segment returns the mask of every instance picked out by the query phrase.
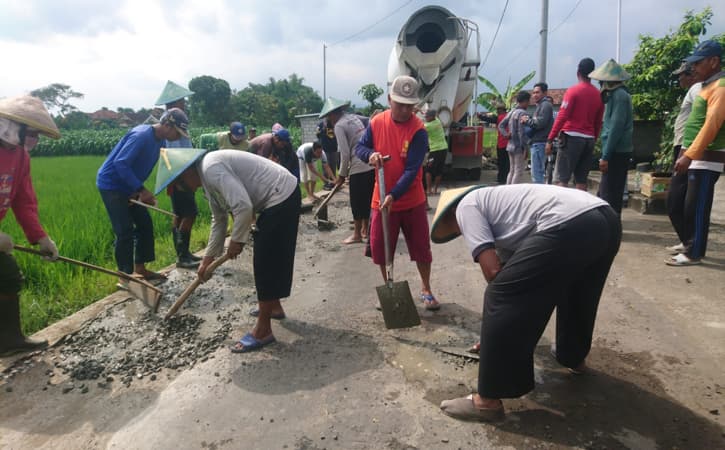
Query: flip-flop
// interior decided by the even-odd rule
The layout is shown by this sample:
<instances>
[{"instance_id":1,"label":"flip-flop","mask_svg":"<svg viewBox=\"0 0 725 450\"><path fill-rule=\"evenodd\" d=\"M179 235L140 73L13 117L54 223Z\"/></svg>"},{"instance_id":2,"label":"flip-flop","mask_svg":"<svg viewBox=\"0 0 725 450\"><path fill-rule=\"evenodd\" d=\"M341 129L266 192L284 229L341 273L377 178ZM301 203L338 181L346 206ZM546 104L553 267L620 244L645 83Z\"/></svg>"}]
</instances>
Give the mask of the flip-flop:
<instances>
[{"instance_id":1,"label":"flip-flop","mask_svg":"<svg viewBox=\"0 0 725 450\"><path fill-rule=\"evenodd\" d=\"M675 245L666 247L666 250L673 254L674 255L685 252L686 250L685 246L681 243Z\"/></svg>"},{"instance_id":2,"label":"flip-flop","mask_svg":"<svg viewBox=\"0 0 725 450\"><path fill-rule=\"evenodd\" d=\"M250 352L258 350L267 345L276 342L275 336L271 334L264 339L260 340L256 339L251 333L248 333L243 337L236 343L230 347L231 353L243 353Z\"/></svg>"},{"instance_id":3,"label":"flip-flop","mask_svg":"<svg viewBox=\"0 0 725 450\"><path fill-rule=\"evenodd\" d=\"M420 296L421 301L425 304L425 310L436 311L440 309L440 305L439 303L433 294L427 294L421 293Z\"/></svg>"},{"instance_id":4,"label":"flip-flop","mask_svg":"<svg viewBox=\"0 0 725 450\"><path fill-rule=\"evenodd\" d=\"M447 415L461 420L485 422L499 421L505 419L505 414L503 406L496 408L489 408L481 409L476 407L471 394L466 397L458 398L451 400L444 400L440 406L441 410Z\"/></svg>"},{"instance_id":5,"label":"flip-flop","mask_svg":"<svg viewBox=\"0 0 725 450\"><path fill-rule=\"evenodd\" d=\"M272 313L271 318L277 320L282 320L286 318L286 314L283 312L281 313L273 314ZM258 317L259 315L259 309L254 309L249 312L249 316Z\"/></svg>"},{"instance_id":6,"label":"flip-flop","mask_svg":"<svg viewBox=\"0 0 725 450\"><path fill-rule=\"evenodd\" d=\"M688 257L682 253L678 254L665 260L665 264L672 266L688 266L701 264L701 260L697 259L692 259Z\"/></svg>"}]
</instances>

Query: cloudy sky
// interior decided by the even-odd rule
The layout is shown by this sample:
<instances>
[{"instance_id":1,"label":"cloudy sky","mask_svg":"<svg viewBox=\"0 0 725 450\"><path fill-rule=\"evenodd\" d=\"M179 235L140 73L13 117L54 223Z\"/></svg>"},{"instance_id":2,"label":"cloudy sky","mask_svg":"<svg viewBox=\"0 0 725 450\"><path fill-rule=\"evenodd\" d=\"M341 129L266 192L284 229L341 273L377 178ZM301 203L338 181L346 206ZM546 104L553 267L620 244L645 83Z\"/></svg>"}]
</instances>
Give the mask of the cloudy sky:
<instances>
[{"instance_id":1,"label":"cloudy sky","mask_svg":"<svg viewBox=\"0 0 725 450\"><path fill-rule=\"evenodd\" d=\"M509 79L514 82L538 67L541 0L449 0L432 3L421 0L385 0L345 1L117 0L109 2L90 0L0 0L0 51L4 59L0 97L16 95L56 82L67 84L86 97L74 103L85 112L103 107L151 107L168 78L184 86L195 76L210 75L227 80L233 89L241 89L251 83L264 83L271 77L282 80L295 72L322 96L323 92L323 44L327 45L326 93L363 104L356 91L367 82L385 87L388 56L402 25L414 11L433 3L448 8L453 14L476 21L481 31L481 58L491 51L480 73L503 89ZM597 65L616 54L616 0L550 0L547 80L551 87L565 87L574 83L576 62L585 55L593 58ZM715 16L706 36L725 32L725 1L690 0L622 0L622 62L628 62L635 52L639 33L660 37L680 24L687 9L698 11L711 4ZM500 18L507 3L500 30L493 41Z\"/></svg>"}]
</instances>

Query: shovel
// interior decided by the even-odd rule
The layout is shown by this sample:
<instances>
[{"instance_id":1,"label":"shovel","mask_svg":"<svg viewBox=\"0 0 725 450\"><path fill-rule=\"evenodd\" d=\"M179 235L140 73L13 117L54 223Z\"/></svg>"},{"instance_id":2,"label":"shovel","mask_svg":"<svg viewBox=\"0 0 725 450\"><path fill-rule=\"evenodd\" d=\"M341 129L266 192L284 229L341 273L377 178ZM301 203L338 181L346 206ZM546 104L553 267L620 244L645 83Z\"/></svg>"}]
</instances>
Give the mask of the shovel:
<instances>
[{"instance_id":1,"label":"shovel","mask_svg":"<svg viewBox=\"0 0 725 450\"><path fill-rule=\"evenodd\" d=\"M327 230L331 229L333 224L328 221L327 209L327 205L335 193L340 190L343 184L336 184L334 188L329 193L314 212L314 217L316 217L318 222L318 230Z\"/></svg>"},{"instance_id":2,"label":"shovel","mask_svg":"<svg viewBox=\"0 0 725 450\"><path fill-rule=\"evenodd\" d=\"M174 213L152 205L147 204L135 199L130 199L129 201L134 204L145 207L145 208L176 218L178 216Z\"/></svg>"},{"instance_id":3,"label":"shovel","mask_svg":"<svg viewBox=\"0 0 725 450\"><path fill-rule=\"evenodd\" d=\"M393 275L393 260L391 252L388 224L388 209L381 209L383 235L384 241L387 284L375 287L387 329L406 328L420 325L421 322L407 281L394 282ZM381 162L378 172L378 181L380 193L380 202L382 203L386 196L383 164Z\"/></svg>"},{"instance_id":4,"label":"shovel","mask_svg":"<svg viewBox=\"0 0 725 450\"><path fill-rule=\"evenodd\" d=\"M189 296L193 293L196 288L203 283L202 277L198 277L188 286L171 307L163 319L167 320L171 318L185 302ZM206 270L205 275L210 276L213 272L213 271L229 259L229 256L226 254L221 257L213 261Z\"/></svg>"},{"instance_id":5,"label":"shovel","mask_svg":"<svg viewBox=\"0 0 725 450\"><path fill-rule=\"evenodd\" d=\"M159 288L148 282L120 271L114 271L84 262L61 256L59 256L58 260L110 275L119 277L130 282L126 286L127 290L146 305L155 314L158 310L159 302L162 292ZM45 254L35 249L14 245L14 249L24 252L41 256L48 256Z\"/></svg>"}]
</instances>

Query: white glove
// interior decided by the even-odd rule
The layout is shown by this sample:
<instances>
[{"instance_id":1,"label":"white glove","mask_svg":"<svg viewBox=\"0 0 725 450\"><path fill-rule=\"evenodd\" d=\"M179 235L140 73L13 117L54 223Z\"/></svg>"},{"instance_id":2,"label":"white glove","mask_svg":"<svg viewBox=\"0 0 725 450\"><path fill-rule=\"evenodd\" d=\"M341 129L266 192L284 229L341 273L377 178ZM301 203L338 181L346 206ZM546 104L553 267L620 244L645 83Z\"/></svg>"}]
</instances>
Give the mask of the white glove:
<instances>
[{"instance_id":1,"label":"white glove","mask_svg":"<svg viewBox=\"0 0 725 450\"><path fill-rule=\"evenodd\" d=\"M11 254L13 249L13 242L11 236L7 234L0 232L0 253L4 253Z\"/></svg>"},{"instance_id":2,"label":"white glove","mask_svg":"<svg viewBox=\"0 0 725 450\"><path fill-rule=\"evenodd\" d=\"M49 236L45 236L38 241L39 250L47 255L42 257L50 261L54 261L58 259L59 253L56 245L53 240L50 239Z\"/></svg>"}]
</instances>

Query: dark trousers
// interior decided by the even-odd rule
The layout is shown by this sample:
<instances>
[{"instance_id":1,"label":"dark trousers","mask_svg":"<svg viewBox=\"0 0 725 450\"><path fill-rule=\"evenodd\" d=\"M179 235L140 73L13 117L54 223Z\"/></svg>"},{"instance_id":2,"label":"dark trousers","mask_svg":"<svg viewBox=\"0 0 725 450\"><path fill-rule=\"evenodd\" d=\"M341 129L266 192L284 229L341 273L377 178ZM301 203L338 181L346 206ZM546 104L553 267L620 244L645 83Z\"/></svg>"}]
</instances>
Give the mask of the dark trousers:
<instances>
[{"instance_id":1,"label":"dark trousers","mask_svg":"<svg viewBox=\"0 0 725 450\"><path fill-rule=\"evenodd\" d=\"M114 244L114 252L117 265L119 270L126 273L134 273L134 263L139 264L150 262L155 259L153 224L147 208L133 204L129 204L129 198L126 194L114 191L100 190L100 194L110 219L112 227L116 237Z\"/></svg>"},{"instance_id":2,"label":"dark trousers","mask_svg":"<svg viewBox=\"0 0 725 450\"><path fill-rule=\"evenodd\" d=\"M509 171L510 167L509 155L505 147L497 148L497 164L498 170L497 177L497 181L499 185L506 184Z\"/></svg>"},{"instance_id":3,"label":"dark trousers","mask_svg":"<svg viewBox=\"0 0 725 450\"><path fill-rule=\"evenodd\" d=\"M598 193L599 197L608 202L617 214L621 215L623 200L623 194L627 184L627 173L631 157L631 153L613 153L610 157L607 173L602 174L601 180Z\"/></svg>"},{"instance_id":4,"label":"dark trousers","mask_svg":"<svg viewBox=\"0 0 725 450\"><path fill-rule=\"evenodd\" d=\"M621 227L618 215L608 206L602 206L576 217L553 229L536 233L525 239L485 291L482 323L478 391L481 396L489 398L512 398L521 396L534 388L534 371L533 356L535 348L555 307L557 311L556 337L557 361L567 367L575 367L584 361L590 350L598 303L611 265L618 250L621 238Z\"/></svg>"},{"instance_id":5,"label":"dark trousers","mask_svg":"<svg viewBox=\"0 0 725 450\"><path fill-rule=\"evenodd\" d=\"M686 248L685 255L693 259L699 259L705 256L706 252L710 220L710 216L714 193L714 187L720 176L719 172L700 169L689 169L686 174L672 175L667 201L667 207L669 218L680 240Z\"/></svg>"},{"instance_id":6,"label":"dark trousers","mask_svg":"<svg viewBox=\"0 0 725 450\"><path fill-rule=\"evenodd\" d=\"M327 159L328 164L335 175L339 169L340 162L339 151L325 151L325 155Z\"/></svg>"}]
</instances>

